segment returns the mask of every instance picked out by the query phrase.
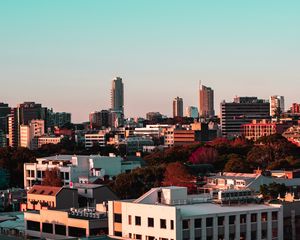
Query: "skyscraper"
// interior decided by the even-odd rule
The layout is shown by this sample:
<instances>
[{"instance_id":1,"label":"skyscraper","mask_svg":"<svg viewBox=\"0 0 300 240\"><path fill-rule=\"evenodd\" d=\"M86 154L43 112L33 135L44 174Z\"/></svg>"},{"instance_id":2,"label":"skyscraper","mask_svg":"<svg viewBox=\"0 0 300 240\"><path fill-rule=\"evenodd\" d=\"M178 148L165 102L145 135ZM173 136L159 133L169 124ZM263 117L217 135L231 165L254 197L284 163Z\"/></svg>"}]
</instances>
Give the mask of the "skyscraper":
<instances>
[{"instance_id":1,"label":"skyscraper","mask_svg":"<svg viewBox=\"0 0 300 240\"><path fill-rule=\"evenodd\" d=\"M8 115L9 115L11 110L8 104L2 103L0 103L0 147L5 147L7 142L6 135L8 132Z\"/></svg>"},{"instance_id":2,"label":"skyscraper","mask_svg":"<svg viewBox=\"0 0 300 240\"><path fill-rule=\"evenodd\" d=\"M251 121L254 120L270 119L270 105L267 101L259 99L256 97L236 97L233 102L227 102L223 101L220 108L221 112L221 129L223 137L228 137L228 138L240 136L242 135L242 125L253 122Z\"/></svg>"},{"instance_id":3,"label":"skyscraper","mask_svg":"<svg viewBox=\"0 0 300 240\"><path fill-rule=\"evenodd\" d=\"M182 98L176 97L173 101L173 117L183 117L183 100Z\"/></svg>"},{"instance_id":4,"label":"skyscraper","mask_svg":"<svg viewBox=\"0 0 300 240\"><path fill-rule=\"evenodd\" d=\"M123 115L124 113L124 88L122 80L122 78L118 77L117 77L112 81L111 98L111 110L114 111L120 111Z\"/></svg>"},{"instance_id":5,"label":"skyscraper","mask_svg":"<svg viewBox=\"0 0 300 240\"><path fill-rule=\"evenodd\" d=\"M29 125L30 121L35 119L38 120L38 119L47 121L46 114L47 116L47 108L43 108L41 104L37 104L34 102L24 102L11 110L11 113L8 119L9 131L9 145L12 147L16 147L20 145L20 126L23 125Z\"/></svg>"},{"instance_id":6,"label":"skyscraper","mask_svg":"<svg viewBox=\"0 0 300 240\"><path fill-rule=\"evenodd\" d=\"M270 115L273 116L277 114L278 107L280 109L281 113L283 113L285 109L284 108L284 97L282 96L277 95L273 95L272 97L271 95L269 102L270 100Z\"/></svg>"},{"instance_id":7,"label":"skyscraper","mask_svg":"<svg viewBox=\"0 0 300 240\"><path fill-rule=\"evenodd\" d=\"M187 108L186 106L186 111L185 116L191 118L198 118L199 114L198 112L198 108L194 106L188 106Z\"/></svg>"},{"instance_id":8,"label":"skyscraper","mask_svg":"<svg viewBox=\"0 0 300 240\"><path fill-rule=\"evenodd\" d=\"M214 108L214 92L212 88L201 85L199 91L199 113L200 117L209 118L207 117L212 117L215 115Z\"/></svg>"}]
</instances>

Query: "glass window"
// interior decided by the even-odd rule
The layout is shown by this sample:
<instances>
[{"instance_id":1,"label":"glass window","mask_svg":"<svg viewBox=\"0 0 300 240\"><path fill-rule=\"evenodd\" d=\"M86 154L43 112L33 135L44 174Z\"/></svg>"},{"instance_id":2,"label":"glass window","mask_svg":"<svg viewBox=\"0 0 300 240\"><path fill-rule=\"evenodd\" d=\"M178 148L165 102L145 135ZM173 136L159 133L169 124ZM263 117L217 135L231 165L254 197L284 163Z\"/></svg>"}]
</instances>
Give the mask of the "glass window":
<instances>
[{"instance_id":1,"label":"glass window","mask_svg":"<svg viewBox=\"0 0 300 240\"><path fill-rule=\"evenodd\" d=\"M218 226L223 226L224 225L225 217L224 216L220 216L219 218L218 216Z\"/></svg>"},{"instance_id":2,"label":"glass window","mask_svg":"<svg viewBox=\"0 0 300 240\"><path fill-rule=\"evenodd\" d=\"M122 223L122 215L120 214L115 213L114 216L114 222L118 223Z\"/></svg>"},{"instance_id":3,"label":"glass window","mask_svg":"<svg viewBox=\"0 0 300 240\"><path fill-rule=\"evenodd\" d=\"M139 216L135 216L135 225L140 226L141 224L141 217Z\"/></svg>"},{"instance_id":4,"label":"glass window","mask_svg":"<svg viewBox=\"0 0 300 240\"><path fill-rule=\"evenodd\" d=\"M189 229L190 225L189 227L190 224L190 220L183 220L182 223L182 228L185 229Z\"/></svg>"},{"instance_id":5,"label":"glass window","mask_svg":"<svg viewBox=\"0 0 300 240\"><path fill-rule=\"evenodd\" d=\"M235 224L235 216L233 215L231 216L229 216L229 224L231 225Z\"/></svg>"},{"instance_id":6,"label":"glass window","mask_svg":"<svg viewBox=\"0 0 300 240\"><path fill-rule=\"evenodd\" d=\"M195 224L195 228L201 228L201 225L202 219L195 219L194 226Z\"/></svg>"},{"instance_id":7,"label":"glass window","mask_svg":"<svg viewBox=\"0 0 300 240\"><path fill-rule=\"evenodd\" d=\"M257 222L257 215L258 214L255 213L251 214L251 222Z\"/></svg>"},{"instance_id":8,"label":"glass window","mask_svg":"<svg viewBox=\"0 0 300 240\"><path fill-rule=\"evenodd\" d=\"M278 220L278 212L272 212L272 220L274 221Z\"/></svg>"},{"instance_id":9,"label":"glass window","mask_svg":"<svg viewBox=\"0 0 300 240\"><path fill-rule=\"evenodd\" d=\"M154 227L154 218L148 218L148 227Z\"/></svg>"},{"instance_id":10,"label":"glass window","mask_svg":"<svg viewBox=\"0 0 300 240\"><path fill-rule=\"evenodd\" d=\"M246 214L241 214L240 217L240 222L241 224L245 224L246 222Z\"/></svg>"},{"instance_id":11,"label":"glass window","mask_svg":"<svg viewBox=\"0 0 300 240\"><path fill-rule=\"evenodd\" d=\"M212 227L213 225L213 218L211 217L207 218L206 219L206 227Z\"/></svg>"},{"instance_id":12,"label":"glass window","mask_svg":"<svg viewBox=\"0 0 300 240\"><path fill-rule=\"evenodd\" d=\"M130 215L128 215L128 224L131 225L132 223L132 216Z\"/></svg>"},{"instance_id":13,"label":"glass window","mask_svg":"<svg viewBox=\"0 0 300 240\"><path fill-rule=\"evenodd\" d=\"M160 219L160 228L165 229L166 229L166 219Z\"/></svg>"},{"instance_id":14,"label":"glass window","mask_svg":"<svg viewBox=\"0 0 300 240\"><path fill-rule=\"evenodd\" d=\"M170 223L170 227L172 231L174 228L174 220L171 220Z\"/></svg>"}]
</instances>

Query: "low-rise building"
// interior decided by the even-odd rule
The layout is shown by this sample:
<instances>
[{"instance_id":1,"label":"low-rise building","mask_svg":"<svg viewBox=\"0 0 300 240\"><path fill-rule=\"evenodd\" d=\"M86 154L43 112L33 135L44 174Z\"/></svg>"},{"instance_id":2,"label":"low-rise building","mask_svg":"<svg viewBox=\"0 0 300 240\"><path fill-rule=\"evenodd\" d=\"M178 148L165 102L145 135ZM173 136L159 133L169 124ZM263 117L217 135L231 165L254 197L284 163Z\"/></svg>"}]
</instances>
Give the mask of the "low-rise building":
<instances>
[{"instance_id":1,"label":"low-rise building","mask_svg":"<svg viewBox=\"0 0 300 240\"><path fill-rule=\"evenodd\" d=\"M106 146L106 132L104 131L100 131L96 133L91 133L85 134L84 139L85 144L85 148L90 148L95 146L99 146L102 147Z\"/></svg>"},{"instance_id":2,"label":"low-rise building","mask_svg":"<svg viewBox=\"0 0 300 240\"><path fill-rule=\"evenodd\" d=\"M129 161L125 160L121 157L110 154L109 156L93 155L89 156L79 155L60 155L42 158L38 158L35 163L24 163L24 188L27 189L31 187L37 183L41 183L45 175L45 170L50 169L58 168L60 172L62 181L64 185L68 185L72 182L75 183L79 181L79 177L86 177L93 176L101 178L105 176L113 177L118 175L124 172L128 172L138 167L141 167L141 162L137 161Z\"/></svg>"},{"instance_id":3,"label":"low-rise building","mask_svg":"<svg viewBox=\"0 0 300 240\"><path fill-rule=\"evenodd\" d=\"M283 213L281 205L273 205L249 203L245 204L236 204L230 205L213 203L211 198L207 195L188 195L186 187L164 187L152 189L137 199L132 201L109 201L108 209L109 215L109 235L115 237L122 239L133 239L152 240L156 239L165 240L184 240L195 239L200 240L227 239L231 240L236 239L262 239L279 240L283 239Z\"/></svg>"},{"instance_id":4,"label":"low-rise building","mask_svg":"<svg viewBox=\"0 0 300 240\"><path fill-rule=\"evenodd\" d=\"M58 144L60 143L62 138L61 137L51 136L43 135L45 136L38 137L37 141L38 143L38 148L40 148L44 145L51 144Z\"/></svg>"},{"instance_id":5,"label":"low-rise building","mask_svg":"<svg viewBox=\"0 0 300 240\"><path fill-rule=\"evenodd\" d=\"M72 187L78 191L79 199L78 198L79 203L79 207L96 207L96 205L101 203L106 202L109 200L115 200L119 199L113 191L108 187L104 185L96 184L78 183L74 183Z\"/></svg>"},{"instance_id":6,"label":"low-rise building","mask_svg":"<svg viewBox=\"0 0 300 240\"><path fill-rule=\"evenodd\" d=\"M81 209L73 208L66 210L50 210L30 211L24 213L25 225L25 233L27 237L32 237L42 239L58 239L79 238L97 236L103 235L107 233L108 229L107 218L107 214L105 210L101 204L95 208L89 208Z\"/></svg>"},{"instance_id":7,"label":"low-rise building","mask_svg":"<svg viewBox=\"0 0 300 240\"><path fill-rule=\"evenodd\" d=\"M300 179L297 175L297 173L293 174L294 177L292 179L292 173L288 172L269 171L268 173L262 173L260 170L255 173L242 173L224 172L216 174L217 175L207 177L207 183L203 187L204 190L212 190L235 189L250 189L255 192L260 192L260 187L264 184L268 185L272 183L283 184L286 186L288 191L292 192L298 196L300 196Z\"/></svg>"},{"instance_id":8,"label":"low-rise building","mask_svg":"<svg viewBox=\"0 0 300 240\"><path fill-rule=\"evenodd\" d=\"M67 187L61 187L47 186L35 185L27 192L27 203L22 204L21 209L23 211L31 210L52 209L67 209L73 207L78 207L78 194L77 190Z\"/></svg>"},{"instance_id":9,"label":"low-rise building","mask_svg":"<svg viewBox=\"0 0 300 240\"><path fill-rule=\"evenodd\" d=\"M254 119L251 123L245 124L242 125L242 131L243 135L246 139L255 141L260 138L266 136L268 136L274 134L282 134L289 126L289 124L285 123L271 122L267 120L263 120L259 121Z\"/></svg>"}]
</instances>

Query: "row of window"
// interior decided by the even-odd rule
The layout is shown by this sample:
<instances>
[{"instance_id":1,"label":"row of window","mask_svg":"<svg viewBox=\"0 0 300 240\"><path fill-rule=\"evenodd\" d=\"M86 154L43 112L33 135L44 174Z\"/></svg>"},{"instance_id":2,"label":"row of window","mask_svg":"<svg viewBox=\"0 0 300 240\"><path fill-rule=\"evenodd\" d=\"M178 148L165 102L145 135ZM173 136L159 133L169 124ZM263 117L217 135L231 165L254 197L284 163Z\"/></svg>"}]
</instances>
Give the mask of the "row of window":
<instances>
[{"instance_id":1,"label":"row of window","mask_svg":"<svg viewBox=\"0 0 300 240\"><path fill-rule=\"evenodd\" d=\"M160 228L163 229L167 229L167 220L165 219L160 219L159 224ZM114 216L114 222L118 223L122 223L122 214L119 214L115 213ZM150 227L155 227L155 222L154 218L148 217L147 220L147 226ZM135 216L134 219L134 224L137 226L141 226L141 216ZM131 225L133 224L133 219L131 215L128 215L128 224ZM170 229L173 230L174 228L174 220L170 220Z\"/></svg>"},{"instance_id":2,"label":"row of window","mask_svg":"<svg viewBox=\"0 0 300 240\"><path fill-rule=\"evenodd\" d=\"M142 239L142 235L140 234L135 234L129 233L129 236L127 236L131 239L141 240ZM145 239L148 240L155 240L158 238L156 238L153 236L145 236ZM115 231L114 234L114 236L117 236L122 237L122 232L119 232ZM157 239L160 240L170 240L167 238L159 238ZM174 239L169 239L172 240Z\"/></svg>"},{"instance_id":3,"label":"row of window","mask_svg":"<svg viewBox=\"0 0 300 240\"><path fill-rule=\"evenodd\" d=\"M40 222L33 221L27 220L27 229L32 231L36 231L40 232L42 230L43 233L46 233L53 234L55 229L55 235L59 235L66 236L67 232L67 226L58 224L44 223L42 223L42 229L40 229ZM81 228L69 226L68 229L68 235L71 237L86 237L86 230L85 228ZM107 229L103 229L97 228L95 229L90 229L90 235L93 235L91 236L102 234L107 232Z\"/></svg>"},{"instance_id":4,"label":"row of window","mask_svg":"<svg viewBox=\"0 0 300 240\"><path fill-rule=\"evenodd\" d=\"M219 216L217 219L217 225L220 226L224 226L225 224L225 216ZM198 219L194 219L194 227L197 228L201 228L202 221L205 220L200 218ZM182 228L185 229L189 229L191 220L189 219L182 221ZM206 223L206 227L213 227L213 217L209 217L205 219ZM256 213L252 213L250 216L250 221L253 223L257 222L258 216L258 214ZM245 224L247 221L247 215L245 214L241 214L240 217L240 224ZM268 214L267 212L263 212L262 214L261 212L261 221L264 222L268 221ZM229 217L229 224L231 225L236 224L236 216L234 215L230 216ZM274 212L276 211L272 212L272 221L277 221L278 219L278 212Z\"/></svg>"}]
</instances>

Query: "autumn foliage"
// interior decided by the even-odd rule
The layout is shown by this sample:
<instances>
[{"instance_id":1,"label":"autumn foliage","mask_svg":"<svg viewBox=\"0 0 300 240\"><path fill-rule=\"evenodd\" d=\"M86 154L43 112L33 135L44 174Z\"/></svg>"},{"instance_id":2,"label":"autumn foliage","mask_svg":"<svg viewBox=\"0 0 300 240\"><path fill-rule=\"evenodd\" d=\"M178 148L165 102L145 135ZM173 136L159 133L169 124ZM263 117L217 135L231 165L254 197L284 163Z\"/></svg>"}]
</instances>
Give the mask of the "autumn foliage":
<instances>
[{"instance_id":1,"label":"autumn foliage","mask_svg":"<svg viewBox=\"0 0 300 240\"><path fill-rule=\"evenodd\" d=\"M52 186L61 187L63 185L62 180L60 176L60 172L58 168L53 168L55 169L47 169L45 172L45 177L43 178L42 185L48 186Z\"/></svg>"}]
</instances>

